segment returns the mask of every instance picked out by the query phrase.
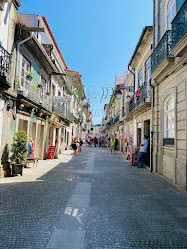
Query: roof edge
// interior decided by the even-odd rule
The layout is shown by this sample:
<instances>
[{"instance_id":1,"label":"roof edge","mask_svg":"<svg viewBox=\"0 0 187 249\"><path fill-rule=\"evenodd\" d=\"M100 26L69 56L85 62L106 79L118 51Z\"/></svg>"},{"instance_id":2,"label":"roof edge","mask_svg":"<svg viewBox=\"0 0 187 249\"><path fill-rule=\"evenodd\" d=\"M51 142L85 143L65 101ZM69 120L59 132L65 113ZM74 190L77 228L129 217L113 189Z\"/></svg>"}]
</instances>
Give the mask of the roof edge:
<instances>
[{"instance_id":1,"label":"roof edge","mask_svg":"<svg viewBox=\"0 0 187 249\"><path fill-rule=\"evenodd\" d=\"M145 34L147 30L153 30L153 26L145 26L143 29L137 44L134 51L129 63L128 62L128 67L131 65L132 61L133 60L138 49Z\"/></svg>"},{"instance_id":2,"label":"roof edge","mask_svg":"<svg viewBox=\"0 0 187 249\"><path fill-rule=\"evenodd\" d=\"M48 23L45 17L42 16L42 18L48 30L55 45L57 50L59 53L62 60L64 64L66 69L67 69L67 66L63 57L60 50L54 37Z\"/></svg>"}]
</instances>

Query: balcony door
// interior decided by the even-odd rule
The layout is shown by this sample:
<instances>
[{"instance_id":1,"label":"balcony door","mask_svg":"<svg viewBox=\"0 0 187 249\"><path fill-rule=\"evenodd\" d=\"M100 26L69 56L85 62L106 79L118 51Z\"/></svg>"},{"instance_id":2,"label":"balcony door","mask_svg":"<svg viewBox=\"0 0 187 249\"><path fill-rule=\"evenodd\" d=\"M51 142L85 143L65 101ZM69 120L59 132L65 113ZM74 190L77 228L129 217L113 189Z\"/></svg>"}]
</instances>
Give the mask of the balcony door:
<instances>
[{"instance_id":1,"label":"balcony door","mask_svg":"<svg viewBox=\"0 0 187 249\"><path fill-rule=\"evenodd\" d=\"M30 79L27 77L30 75L31 71L31 64L23 55L22 58L22 62L21 77L21 90L25 92L24 93L28 95L29 91L29 87Z\"/></svg>"}]
</instances>

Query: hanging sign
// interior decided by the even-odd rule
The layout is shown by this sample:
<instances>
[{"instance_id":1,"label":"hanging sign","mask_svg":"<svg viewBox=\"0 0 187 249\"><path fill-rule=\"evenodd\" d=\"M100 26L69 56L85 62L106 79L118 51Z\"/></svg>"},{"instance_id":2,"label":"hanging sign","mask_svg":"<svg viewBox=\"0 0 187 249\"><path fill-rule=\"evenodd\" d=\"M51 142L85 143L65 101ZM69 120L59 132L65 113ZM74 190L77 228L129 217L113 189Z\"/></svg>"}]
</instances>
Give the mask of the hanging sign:
<instances>
[{"instance_id":1,"label":"hanging sign","mask_svg":"<svg viewBox=\"0 0 187 249\"><path fill-rule=\"evenodd\" d=\"M55 152L56 150L56 146L50 146L49 149L48 155L47 159L54 159Z\"/></svg>"}]
</instances>

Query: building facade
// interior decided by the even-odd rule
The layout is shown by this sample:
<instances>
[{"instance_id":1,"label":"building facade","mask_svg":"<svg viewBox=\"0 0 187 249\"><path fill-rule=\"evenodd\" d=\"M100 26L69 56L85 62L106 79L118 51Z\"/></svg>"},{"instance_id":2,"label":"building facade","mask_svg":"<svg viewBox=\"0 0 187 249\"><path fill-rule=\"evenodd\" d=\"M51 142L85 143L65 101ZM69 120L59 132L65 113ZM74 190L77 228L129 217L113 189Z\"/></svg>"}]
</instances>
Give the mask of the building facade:
<instances>
[{"instance_id":1,"label":"building facade","mask_svg":"<svg viewBox=\"0 0 187 249\"><path fill-rule=\"evenodd\" d=\"M151 57L151 72L152 84L154 92L153 113L154 117L153 130L153 171L163 177L167 180L177 185L186 190L187 188L187 64L186 66L187 58L187 1L182 1L176 0L170 1L167 0L163 1L154 1L155 18L154 21L154 37L153 41L154 47L153 53Z\"/></svg>"}]
</instances>

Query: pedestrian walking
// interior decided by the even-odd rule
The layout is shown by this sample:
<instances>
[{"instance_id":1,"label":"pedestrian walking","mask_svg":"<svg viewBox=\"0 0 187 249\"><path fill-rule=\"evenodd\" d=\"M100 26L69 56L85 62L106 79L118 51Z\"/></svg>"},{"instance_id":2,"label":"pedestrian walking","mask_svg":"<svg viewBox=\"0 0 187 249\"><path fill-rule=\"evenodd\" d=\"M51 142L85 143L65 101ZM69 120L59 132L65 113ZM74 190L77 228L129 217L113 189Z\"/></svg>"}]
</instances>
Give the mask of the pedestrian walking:
<instances>
[{"instance_id":1,"label":"pedestrian walking","mask_svg":"<svg viewBox=\"0 0 187 249\"><path fill-rule=\"evenodd\" d=\"M72 143L72 147L74 154L75 156L76 154L77 147L76 143L76 139L75 137Z\"/></svg>"},{"instance_id":2,"label":"pedestrian walking","mask_svg":"<svg viewBox=\"0 0 187 249\"><path fill-rule=\"evenodd\" d=\"M146 155L149 142L148 141L148 136L144 135L143 141L141 145L140 143L140 151L139 149L140 154L139 158L140 164L138 167L139 168L143 168L145 157Z\"/></svg>"},{"instance_id":3,"label":"pedestrian walking","mask_svg":"<svg viewBox=\"0 0 187 249\"><path fill-rule=\"evenodd\" d=\"M97 139L98 138L94 137L94 145L96 149L97 143Z\"/></svg>"},{"instance_id":4,"label":"pedestrian walking","mask_svg":"<svg viewBox=\"0 0 187 249\"><path fill-rule=\"evenodd\" d=\"M114 140L113 135L110 141L111 153L111 154L115 154L115 138Z\"/></svg>"},{"instance_id":5,"label":"pedestrian walking","mask_svg":"<svg viewBox=\"0 0 187 249\"><path fill-rule=\"evenodd\" d=\"M118 140L119 139L115 138L115 151L119 150L118 149Z\"/></svg>"}]
</instances>

